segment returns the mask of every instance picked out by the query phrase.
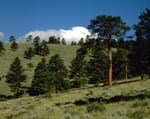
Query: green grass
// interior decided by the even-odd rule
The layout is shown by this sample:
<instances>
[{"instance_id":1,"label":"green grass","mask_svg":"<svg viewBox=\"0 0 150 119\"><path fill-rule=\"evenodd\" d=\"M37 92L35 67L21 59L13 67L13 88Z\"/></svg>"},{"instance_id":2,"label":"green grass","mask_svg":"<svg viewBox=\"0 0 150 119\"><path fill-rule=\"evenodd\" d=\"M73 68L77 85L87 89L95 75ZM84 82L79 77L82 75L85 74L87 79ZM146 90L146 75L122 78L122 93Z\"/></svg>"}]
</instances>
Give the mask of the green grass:
<instances>
[{"instance_id":1,"label":"green grass","mask_svg":"<svg viewBox=\"0 0 150 119\"><path fill-rule=\"evenodd\" d=\"M22 98L9 100L0 102L0 119L149 119L150 115L150 79L144 80L139 80L136 78L132 79L117 81L113 81L114 85L111 87L98 85L97 87L93 87L93 85L87 85L84 87L77 89L72 89L57 94L53 93L51 95L47 94L42 96L32 97L25 95ZM28 60L23 58L23 54L25 50L30 47L34 45L25 43L23 44L19 44L19 49L15 52L10 50L10 44L5 44L5 48L6 50L2 56L0 56L0 77L7 74L10 65L16 56L20 58L23 66L27 69L27 64L31 62L35 67L30 70L26 70L25 72L28 76L27 82L24 83L29 86L33 76L34 69L39 61L40 61L42 57L37 55L32 58L32 60ZM50 51L50 55L47 56L46 59L49 60L51 56L57 53L62 57L66 66L69 67L71 60L75 57L76 51L79 46L49 45ZM0 82L0 94L11 95L10 89L5 81L5 78L2 78ZM121 98L117 101L107 102L106 101L118 96ZM134 98L131 100L123 100L123 97L137 97L137 98ZM84 102L84 105L77 106L75 102ZM146 96L142 99L138 98L139 95ZM90 102L89 99L98 99L93 102ZM105 99L105 101L99 101L99 99Z\"/></svg>"},{"instance_id":2,"label":"green grass","mask_svg":"<svg viewBox=\"0 0 150 119\"><path fill-rule=\"evenodd\" d=\"M8 43L4 45L5 49L4 54L0 56L0 76L5 75L8 71L10 65L14 59L15 57L19 57L21 59L22 65L26 68L27 68L27 64L31 62L35 67L40 60L41 60L42 56L35 55L32 59L33 60L30 60L23 58L24 51L29 47L34 47L33 44L27 43L19 43L19 48L15 51L11 51L10 49L10 45L12 45ZM49 60L51 56L57 53L60 54L60 55L64 61L65 65L68 67L69 67L71 60L75 57L76 53L76 50L80 47L78 46L62 45L48 45L50 50L50 54L45 58L48 60Z\"/></svg>"},{"instance_id":3,"label":"green grass","mask_svg":"<svg viewBox=\"0 0 150 119\"><path fill-rule=\"evenodd\" d=\"M37 63L41 61L42 56L35 55L31 60L26 59L23 57L24 51L28 49L28 47L34 47L34 45L29 43L19 43L19 48L15 51L10 50L10 43L6 43L8 44L4 44L5 49L4 54L3 53L0 57L0 77L5 76L7 73L9 69L10 65L15 58L15 57L19 57L24 68L27 69L25 72L26 73L28 77L27 78L27 82L23 83L28 86L32 80L33 75L34 71L35 66L36 67ZM75 56L76 55L76 51L79 47L80 46L63 45L54 45L50 44L52 45L48 45L50 50L50 54L46 57L47 61L48 62L52 55L56 54L57 53L61 56L64 61L65 66L69 69L70 63ZM4 81L0 81L0 94L5 94L9 92L9 88ZM29 70L27 65L28 63L32 63L34 66L33 68Z\"/></svg>"},{"instance_id":4,"label":"green grass","mask_svg":"<svg viewBox=\"0 0 150 119\"><path fill-rule=\"evenodd\" d=\"M120 95L129 96L135 96L140 94L144 94L145 95L150 94L150 81L149 79L144 81L140 80L135 82L121 84L110 87L104 86L106 87L94 87L88 88L88 87L81 89L76 89L56 94L54 92L49 98L48 94L44 96L32 97L28 97L26 96L22 98L16 99L0 102L0 119L134 119L138 118L143 119L148 119L150 116L150 98L148 97L141 100L142 99L136 99L124 101L125 100L119 100L121 101L111 103L101 102L88 103L84 105L78 106L74 104L75 101L80 100L87 100L88 98L95 97L101 97L105 99L109 99L116 96ZM88 108L92 108L92 112L90 109Z\"/></svg>"}]
</instances>

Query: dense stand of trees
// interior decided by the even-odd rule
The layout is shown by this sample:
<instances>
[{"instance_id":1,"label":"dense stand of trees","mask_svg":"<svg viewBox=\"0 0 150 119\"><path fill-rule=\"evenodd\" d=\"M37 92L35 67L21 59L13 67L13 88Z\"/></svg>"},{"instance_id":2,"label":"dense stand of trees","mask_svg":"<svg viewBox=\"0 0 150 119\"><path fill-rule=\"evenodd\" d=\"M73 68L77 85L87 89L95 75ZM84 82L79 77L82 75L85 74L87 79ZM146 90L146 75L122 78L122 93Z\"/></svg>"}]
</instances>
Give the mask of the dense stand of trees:
<instances>
[{"instance_id":1,"label":"dense stand of trees","mask_svg":"<svg viewBox=\"0 0 150 119\"><path fill-rule=\"evenodd\" d=\"M105 15L98 16L90 22L89 28L92 32L98 36L95 38L90 38L88 35L85 41L82 37L78 43L80 47L76 53L76 57L72 61L69 70L65 67L63 60L58 53L52 56L48 63L44 57L38 64L35 69L33 78L29 92L32 95L38 95L53 91L57 93L60 91L65 90L69 88L76 88L81 86L87 83L94 84L98 84L101 82L107 83L110 87L112 84L112 77L114 81L115 80L126 79L130 77L139 76L143 79L145 75L150 76L150 9L146 9L139 17L139 23L134 25L135 32L136 36L135 40L128 39L123 35L129 29L120 17L107 16ZM26 80L26 75L24 75L24 70L18 57L17 56L11 65L8 73L6 77L6 81L10 86L16 97L20 97L22 90L22 82ZM48 42L44 41L40 42L40 37L38 36L34 38L30 35L27 39L29 43L32 39L33 40L34 48L28 48L24 53L24 57L30 59L32 58L34 54L45 56L49 55L49 49L46 43L53 44L66 44L65 39L59 40L61 39L54 36L50 37ZM11 49L16 50L17 46L16 47L15 37L12 35L8 41L12 42ZM3 44L4 43L0 42L0 54L4 49ZM71 45L76 45L77 43L73 42ZM114 38L117 39L117 40L112 39ZM106 80L108 77L108 81Z\"/></svg>"},{"instance_id":2,"label":"dense stand of trees","mask_svg":"<svg viewBox=\"0 0 150 119\"><path fill-rule=\"evenodd\" d=\"M38 55L47 56L50 52L50 51L47 45L46 41L43 40L40 44L40 38L37 36L34 40L34 53Z\"/></svg>"},{"instance_id":3,"label":"dense stand of trees","mask_svg":"<svg viewBox=\"0 0 150 119\"><path fill-rule=\"evenodd\" d=\"M52 59L50 59L48 64L47 64L45 59L43 58L41 62L40 61L35 69L34 76L34 77L32 81L31 87L30 90L30 94L33 95L38 95L43 94L47 92L54 91L57 93L59 91L64 90L69 88L69 84L67 80L65 80L65 77L67 77L67 69L64 64L63 60L61 58L58 54L55 54L55 55L50 58Z\"/></svg>"},{"instance_id":4,"label":"dense stand of trees","mask_svg":"<svg viewBox=\"0 0 150 119\"><path fill-rule=\"evenodd\" d=\"M131 57L130 56L131 60L129 60L133 63L131 63L134 67L134 71L132 71L136 74L134 75L141 75L141 79L143 79L145 74L149 74L150 76L150 9L146 9L146 11L145 11L141 14L139 18L140 20L138 24L134 25L134 29L136 30L136 42L134 44L134 48L133 46Z\"/></svg>"}]
</instances>

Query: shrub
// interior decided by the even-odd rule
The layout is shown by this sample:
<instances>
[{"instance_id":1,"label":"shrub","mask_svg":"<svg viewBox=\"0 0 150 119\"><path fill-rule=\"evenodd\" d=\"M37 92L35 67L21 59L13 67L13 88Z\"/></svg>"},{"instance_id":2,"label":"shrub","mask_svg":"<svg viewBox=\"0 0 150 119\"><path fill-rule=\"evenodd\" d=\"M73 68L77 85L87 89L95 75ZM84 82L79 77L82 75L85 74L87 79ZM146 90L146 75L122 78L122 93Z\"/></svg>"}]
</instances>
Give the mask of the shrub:
<instances>
[{"instance_id":1,"label":"shrub","mask_svg":"<svg viewBox=\"0 0 150 119\"><path fill-rule=\"evenodd\" d=\"M138 101L134 103L131 107L135 108L140 107L147 107L149 105L147 101L144 101L140 100L142 101Z\"/></svg>"},{"instance_id":2,"label":"shrub","mask_svg":"<svg viewBox=\"0 0 150 119\"><path fill-rule=\"evenodd\" d=\"M27 64L29 70L30 68L30 70L34 67L33 62L32 64L31 62Z\"/></svg>"},{"instance_id":3,"label":"shrub","mask_svg":"<svg viewBox=\"0 0 150 119\"><path fill-rule=\"evenodd\" d=\"M130 118L135 119L143 119L141 118L145 117L145 111L142 109L138 110L137 110L133 112L128 112L127 116Z\"/></svg>"},{"instance_id":4,"label":"shrub","mask_svg":"<svg viewBox=\"0 0 150 119\"><path fill-rule=\"evenodd\" d=\"M93 104L89 104L87 107L87 111L90 112L98 112L96 111L102 112L106 110L104 103L91 103Z\"/></svg>"}]
</instances>

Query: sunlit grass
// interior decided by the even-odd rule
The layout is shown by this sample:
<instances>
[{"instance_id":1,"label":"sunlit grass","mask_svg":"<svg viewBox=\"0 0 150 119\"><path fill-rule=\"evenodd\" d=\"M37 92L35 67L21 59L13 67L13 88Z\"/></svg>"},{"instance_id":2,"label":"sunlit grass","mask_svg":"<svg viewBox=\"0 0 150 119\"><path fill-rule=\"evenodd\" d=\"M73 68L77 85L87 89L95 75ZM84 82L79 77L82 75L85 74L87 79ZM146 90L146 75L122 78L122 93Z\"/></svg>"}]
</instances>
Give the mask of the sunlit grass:
<instances>
[{"instance_id":1,"label":"sunlit grass","mask_svg":"<svg viewBox=\"0 0 150 119\"><path fill-rule=\"evenodd\" d=\"M21 63L25 69L25 74L27 74L27 79L24 85L29 86L30 86L33 77L34 71L34 70L39 61L44 57L36 55L30 60L26 59L23 57L24 51L28 49L28 47L34 47L34 45L30 43L19 43L19 48L15 51L10 50L10 43L6 43L8 44L4 44L5 49L4 54L0 56L0 77L3 77L7 75L7 73L9 70L10 65L15 58L15 57L19 57L21 59ZM76 51L79 47L80 46L63 45L55 45L49 44L50 53L49 55L45 57L47 61L51 58L51 56L57 53L60 54L60 55L64 61L65 66L68 68L69 68L71 60L75 57L76 53ZM6 88L8 87L4 81L0 81L0 94L4 94L8 93L9 89ZM33 68L29 69L27 65L28 63L32 63L34 67Z\"/></svg>"},{"instance_id":2,"label":"sunlit grass","mask_svg":"<svg viewBox=\"0 0 150 119\"><path fill-rule=\"evenodd\" d=\"M150 115L150 106L149 108L150 103L150 99L146 98L142 100L136 99L128 101L122 101L110 103L107 103L103 102L103 105L105 109L102 111L88 111L87 108L88 105L92 105L90 103L85 105L79 106L74 105L73 103L78 100L83 100L88 98L89 97L98 97L100 96L106 98L106 99L118 95L123 95L127 96L133 94L131 95L136 95L140 93L144 94L149 93L150 93L150 80L145 80L143 81L139 81L125 84L115 85L111 87L110 88L106 86L104 87L99 87L87 88L70 90L62 93L55 94L55 93L51 94L51 96L48 96L48 94L44 96L30 97L25 97L17 99L13 99L8 101L0 102L0 119L5 119L9 118L14 119L115 119L125 119L137 117L148 118ZM141 114L137 115L136 112L137 111L142 114L143 110L145 111L145 115ZM97 104L102 104L100 103L94 103Z\"/></svg>"}]
</instances>

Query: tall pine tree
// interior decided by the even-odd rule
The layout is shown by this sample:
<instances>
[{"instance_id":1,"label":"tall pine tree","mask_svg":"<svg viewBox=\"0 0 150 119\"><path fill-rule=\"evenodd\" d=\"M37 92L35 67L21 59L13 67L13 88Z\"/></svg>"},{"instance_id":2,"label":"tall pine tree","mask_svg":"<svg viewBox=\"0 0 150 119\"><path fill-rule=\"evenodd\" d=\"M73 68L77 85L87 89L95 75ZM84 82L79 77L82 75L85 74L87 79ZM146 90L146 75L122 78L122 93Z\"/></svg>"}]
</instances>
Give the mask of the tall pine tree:
<instances>
[{"instance_id":1,"label":"tall pine tree","mask_svg":"<svg viewBox=\"0 0 150 119\"><path fill-rule=\"evenodd\" d=\"M65 86L66 83L65 82L64 78L67 77L67 70L62 59L59 54L55 54L54 57L53 55L49 61L48 68L49 71L52 75L51 82L54 82L51 84L53 84L55 92L56 92L57 94L58 90L63 90Z\"/></svg>"},{"instance_id":2,"label":"tall pine tree","mask_svg":"<svg viewBox=\"0 0 150 119\"><path fill-rule=\"evenodd\" d=\"M39 62L36 68L35 67L34 75L31 86L30 90L30 94L33 95L40 95L45 93L49 91L48 84L49 84L48 80L49 82L49 76L46 60L44 58L40 61L42 62Z\"/></svg>"},{"instance_id":3,"label":"tall pine tree","mask_svg":"<svg viewBox=\"0 0 150 119\"><path fill-rule=\"evenodd\" d=\"M135 68L134 67L135 71L135 75L140 75L141 77L141 79L143 79L145 74L149 74L150 76L150 54L149 56L150 52L150 9L146 9L139 17L140 20L138 24L134 26L134 28L136 31L136 41L134 47L132 51L131 58L132 63L131 63Z\"/></svg>"},{"instance_id":4,"label":"tall pine tree","mask_svg":"<svg viewBox=\"0 0 150 119\"><path fill-rule=\"evenodd\" d=\"M92 48L92 51L90 59L87 66L87 74L89 79L89 83L96 84L100 82L104 82L107 77L107 66L108 68L107 59L107 54L103 47L96 45L96 46Z\"/></svg>"},{"instance_id":5,"label":"tall pine tree","mask_svg":"<svg viewBox=\"0 0 150 119\"><path fill-rule=\"evenodd\" d=\"M6 81L9 85L10 86L12 91L14 92L14 95L17 99L20 95L21 97L22 91L22 82L25 81L27 76L24 74L24 70L21 64L21 62L19 58L17 57L16 57L12 64L10 66L9 71L6 76L7 81L6 79Z\"/></svg>"},{"instance_id":6,"label":"tall pine tree","mask_svg":"<svg viewBox=\"0 0 150 119\"><path fill-rule=\"evenodd\" d=\"M87 53L87 48L83 45L77 50L76 55L76 57L72 60L70 68L70 79L72 79L72 87L78 88L79 87L83 84L86 83L86 77L87 79L86 74L86 65L85 56Z\"/></svg>"},{"instance_id":7,"label":"tall pine tree","mask_svg":"<svg viewBox=\"0 0 150 119\"><path fill-rule=\"evenodd\" d=\"M106 43L107 41L108 55L108 83L110 87L112 84L112 36L118 37L125 33L125 30L126 32L129 28L126 25L122 20L120 17L117 17L102 15L98 16L95 19L91 20L90 24L88 28L92 31L93 34L97 34L98 36L99 37L105 40Z\"/></svg>"}]
</instances>

